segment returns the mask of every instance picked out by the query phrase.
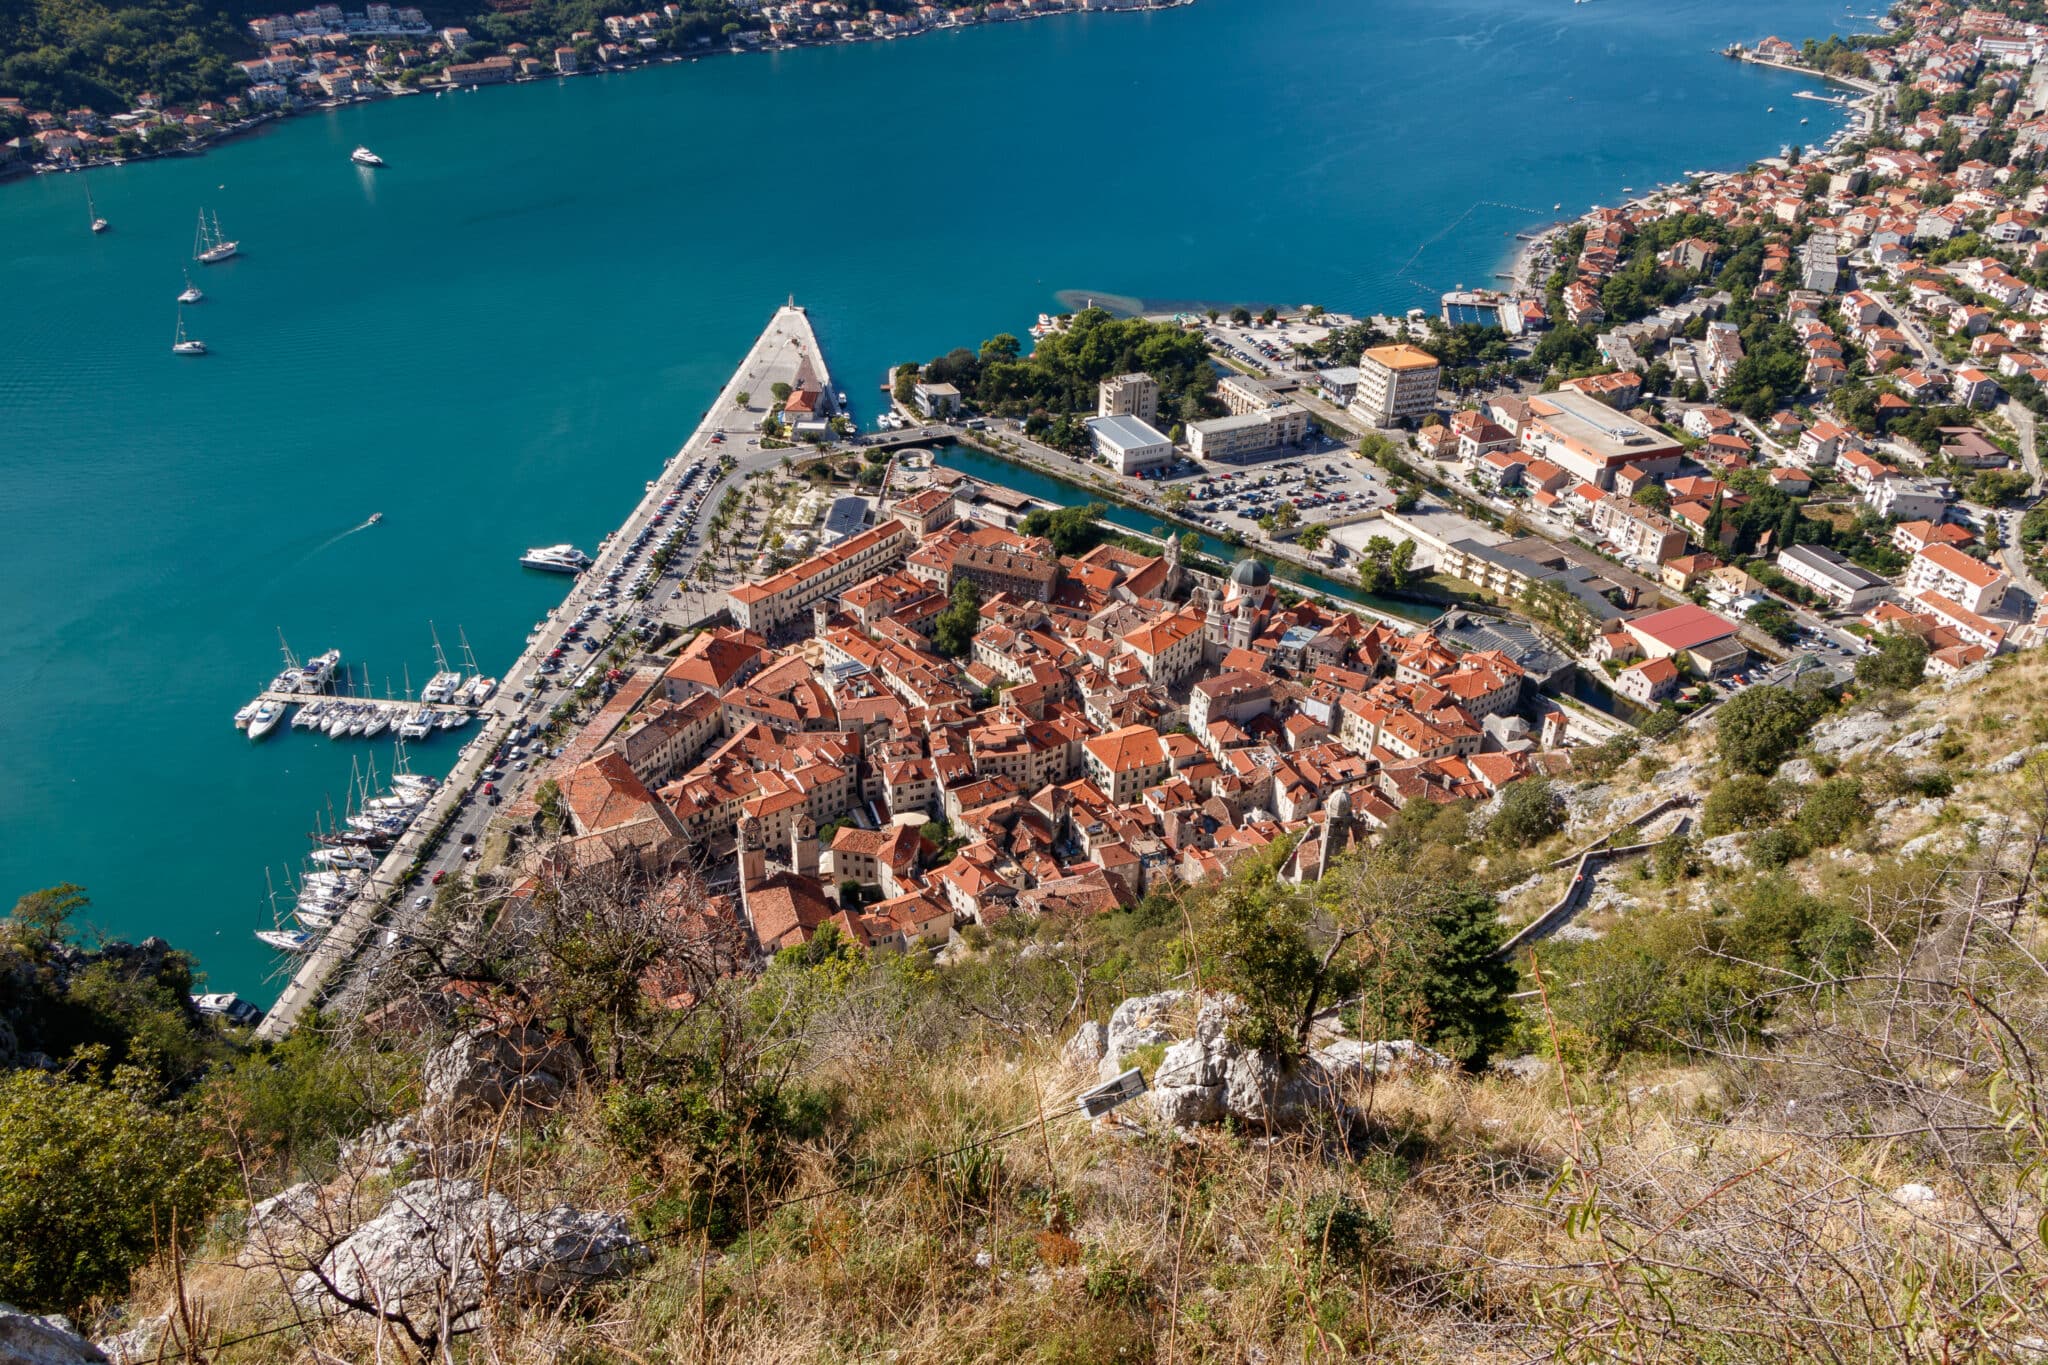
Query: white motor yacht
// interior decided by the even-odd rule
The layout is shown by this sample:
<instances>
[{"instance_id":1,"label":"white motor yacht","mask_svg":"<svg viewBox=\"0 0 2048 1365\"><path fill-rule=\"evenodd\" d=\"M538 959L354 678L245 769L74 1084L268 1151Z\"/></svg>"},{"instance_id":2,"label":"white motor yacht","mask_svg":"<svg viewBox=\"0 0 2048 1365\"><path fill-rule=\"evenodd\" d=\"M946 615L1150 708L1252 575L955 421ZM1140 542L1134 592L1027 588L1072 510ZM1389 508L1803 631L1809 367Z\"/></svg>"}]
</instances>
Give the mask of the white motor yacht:
<instances>
[{"instance_id":1,"label":"white motor yacht","mask_svg":"<svg viewBox=\"0 0 2048 1365\"><path fill-rule=\"evenodd\" d=\"M268 736L277 726L284 717L287 709L282 702L267 701L260 704L248 725L248 736L251 741L258 741Z\"/></svg>"},{"instance_id":2,"label":"white motor yacht","mask_svg":"<svg viewBox=\"0 0 2048 1365\"><path fill-rule=\"evenodd\" d=\"M237 729L246 729L253 718L262 705L260 701L251 701L240 708L234 715L234 723Z\"/></svg>"},{"instance_id":3,"label":"white motor yacht","mask_svg":"<svg viewBox=\"0 0 2048 1365\"><path fill-rule=\"evenodd\" d=\"M399 732L402 737L408 739L419 739L427 737L433 730L433 712L425 707L421 707L411 713L399 727Z\"/></svg>"},{"instance_id":4,"label":"white motor yacht","mask_svg":"<svg viewBox=\"0 0 2048 1365\"><path fill-rule=\"evenodd\" d=\"M300 671L303 691L318 691L325 687L332 678L342 660L339 650L331 649L309 660Z\"/></svg>"},{"instance_id":5,"label":"white motor yacht","mask_svg":"<svg viewBox=\"0 0 2048 1365\"><path fill-rule=\"evenodd\" d=\"M316 849L310 856L312 860L331 868L360 868L366 870L373 868L376 863L376 856L365 849L350 847Z\"/></svg>"},{"instance_id":6,"label":"white motor yacht","mask_svg":"<svg viewBox=\"0 0 2048 1365\"><path fill-rule=\"evenodd\" d=\"M193 994L190 998L194 1008L203 1015L223 1018L233 1025L247 1027L260 1022L264 1012L258 1007L231 992L221 993Z\"/></svg>"},{"instance_id":7,"label":"white motor yacht","mask_svg":"<svg viewBox=\"0 0 2048 1365\"><path fill-rule=\"evenodd\" d=\"M591 564L591 558L572 545L562 544L554 546L531 548L518 560L524 566L546 571L573 574L580 572Z\"/></svg>"},{"instance_id":8,"label":"white motor yacht","mask_svg":"<svg viewBox=\"0 0 2048 1365\"><path fill-rule=\"evenodd\" d=\"M365 147L359 146L351 153L351 159L354 164L369 167L380 167L386 164L382 158Z\"/></svg>"}]
</instances>

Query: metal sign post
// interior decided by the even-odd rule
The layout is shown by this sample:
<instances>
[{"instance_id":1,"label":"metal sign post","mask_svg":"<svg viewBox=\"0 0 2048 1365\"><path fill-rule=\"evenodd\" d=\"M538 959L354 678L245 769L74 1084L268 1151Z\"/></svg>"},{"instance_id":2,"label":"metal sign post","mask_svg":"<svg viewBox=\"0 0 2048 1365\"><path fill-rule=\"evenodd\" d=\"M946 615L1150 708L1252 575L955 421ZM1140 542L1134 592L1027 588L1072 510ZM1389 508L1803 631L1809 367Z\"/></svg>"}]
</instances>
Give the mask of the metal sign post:
<instances>
[{"instance_id":1,"label":"metal sign post","mask_svg":"<svg viewBox=\"0 0 2048 1365\"><path fill-rule=\"evenodd\" d=\"M1142 1072L1133 1067L1109 1081L1081 1093L1078 1099L1081 1112L1090 1118L1098 1118L1146 1092L1147 1087Z\"/></svg>"}]
</instances>

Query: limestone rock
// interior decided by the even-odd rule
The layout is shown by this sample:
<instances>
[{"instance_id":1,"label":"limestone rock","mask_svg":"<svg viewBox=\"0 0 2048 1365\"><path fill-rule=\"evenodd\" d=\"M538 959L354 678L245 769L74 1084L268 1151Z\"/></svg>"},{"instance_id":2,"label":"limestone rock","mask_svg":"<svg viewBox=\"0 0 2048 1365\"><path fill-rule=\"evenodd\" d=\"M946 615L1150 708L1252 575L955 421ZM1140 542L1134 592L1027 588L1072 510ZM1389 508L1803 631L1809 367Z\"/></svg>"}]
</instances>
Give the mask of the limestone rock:
<instances>
[{"instance_id":1,"label":"limestone rock","mask_svg":"<svg viewBox=\"0 0 2048 1365\"><path fill-rule=\"evenodd\" d=\"M1908 1182L1896 1188L1892 1193L1892 1198L1899 1203L1913 1205L1932 1203L1938 1198L1936 1192L1928 1185L1916 1182Z\"/></svg>"},{"instance_id":2,"label":"limestone rock","mask_svg":"<svg viewBox=\"0 0 2048 1365\"><path fill-rule=\"evenodd\" d=\"M1722 868L1739 869L1748 866L1748 857L1742 846L1746 836L1739 834L1728 834L1705 840L1699 846L1700 853L1711 865Z\"/></svg>"},{"instance_id":3,"label":"limestone rock","mask_svg":"<svg viewBox=\"0 0 2048 1365\"><path fill-rule=\"evenodd\" d=\"M1164 1123L1178 1127L1233 1118L1250 1126L1295 1122L1329 1093L1329 1077L1322 1063L1311 1057L1286 1065L1231 1040L1228 1025L1241 1006L1233 996L1205 996L1197 1017L1194 1037L1170 1045L1153 1075L1150 1096L1155 1115Z\"/></svg>"},{"instance_id":4,"label":"limestone rock","mask_svg":"<svg viewBox=\"0 0 2048 1365\"><path fill-rule=\"evenodd\" d=\"M1812 761L1802 758L1793 758L1780 766L1776 775L1780 780L1798 786L1810 786L1821 779Z\"/></svg>"},{"instance_id":5,"label":"limestone rock","mask_svg":"<svg viewBox=\"0 0 2048 1365\"><path fill-rule=\"evenodd\" d=\"M97 1347L113 1365L153 1365L159 1356L158 1343L169 1324L169 1314L159 1314L142 1320L132 1327L96 1342ZM168 1360L173 1355L169 1350L162 1355Z\"/></svg>"},{"instance_id":6,"label":"limestone rock","mask_svg":"<svg viewBox=\"0 0 2048 1365\"><path fill-rule=\"evenodd\" d=\"M2048 746L2040 745L2033 745L2009 753L1989 761L1983 766L1986 772L1997 774L2008 774L2016 771L2034 756L2048 750Z\"/></svg>"},{"instance_id":7,"label":"limestone rock","mask_svg":"<svg viewBox=\"0 0 2048 1365\"><path fill-rule=\"evenodd\" d=\"M1099 1067L1107 1050L1107 1030L1104 1024L1092 1019L1083 1022L1064 1047L1064 1057L1069 1064L1084 1070L1092 1070Z\"/></svg>"},{"instance_id":8,"label":"limestone rock","mask_svg":"<svg viewBox=\"0 0 2048 1365\"><path fill-rule=\"evenodd\" d=\"M1177 1127L1218 1122L1226 1115L1226 1094L1222 1069L1200 1041L1190 1039L1167 1048L1147 1095L1160 1122Z\"/></svg>"},{"instance_id":9,"label":"limestone rock","mask_svg":"<svg viewBox=\"0 0 2048 1365\"><path fill-rule=\"evenodd\" d=\"M1106 1081L1122 1071L1124 1057L1141 1048L1171 1042L1175 1034L1168 1021L1171 1010L1185 999L1186 992L1179 990L1168 990L1152 995L1125 999L1112 1013L1107 1024L1104 1051L1099 1064L1099 1075Z\"/></svg>"},{"instance_id":10,"label":"limestone rock","mask_svg":"<svg viewBox=\"0 0 2048 1365\"><path fill-rule=\"evenodd\" d=\"M1931 752L1936 744L1948 734L1948 727L1945 721L1937 721L1933 724L1913 732L1892 743L1885 752L1890 755L1903 758L1916 758L1925 756Z\"/></svg>"},{"instance_id":11,"label":"limestone rock","mask_svg":"<svg viewBox=\"0 0 2048 1365\"><path fill-rule=\"evenodd\" d=\"M0 1359L12 1365L104 1365L108 1358L89 1341L75 1332L69 1320L60 1315L33 1315L0 1302Z\"/></svg>"},{"instance_id":12,"label":"limestone rock","mask_svg":"<svg viewBox=\"0 0 2048 1365\"><path fill-rule=\"evenodd\" d=\"M1563 789L1560 793L1567 815L1567 828L1575 833L1598 828L1605 824L1613 794L1612 786L1604 783L1591 783Z\"/></svg>"},{"instance_id":13,"label":"limestone rock","mask_svg":"<svg viewBox=\"0 0 2048 1365\"><path fill-rule=\"evenodd\" d=\"M1454 1065L1449 1058L1425 1046L1406 1039L1374 1042L1346 1040L1331 1044L1315 1054L1316 1060L1330 1073L1337 1076L1368 1071L1380 1075L1411 1069L1448 1070Z\"/></svg>"},{"instance_id":14,"label":"limestone rock","mask_svg":"<svg viewBox=\"0 0 2048 1365\"><path fill-rule=\"evenodd\" d=\"M502 1296L522 1302L551 1301L592 1283L624 1273L646 1256L646 1249L628 1233L623 1215L561 1207L539 1214L522 1212L506 1196L468 1180L421 1180L399 1188L384 1211L335 1246L313 1271L298 1277L294 1295L309 1306L335 1306L321 1276L344 1298L380 1303L394 1312L433 1312L445 1284L451 1314L465 1315L479 1307L488 1277Z\"/></svg>"},{"instance_id":15,"label":"limestone rock","mask_svg":"<svg viewBox=\"0 0 2048 1365\"><path fill-rule=\"evenodd\" d=\"M388 1123L374 1126L340 1145L338 1159L343 1168L359 1169L363 1174L376 1175L389 1174L407 1162L426 1155L431 1148L418 1138L418 1121L415 1115L405 1115Z\"/></svg>"},{"instance_id":16,"label":"limestone rock","mask_svg":"<svg viewBox=\"0 0 2048 1365\"><path fill-rule=\"evenodd\" d=\"M1225 1061L1225 1107L1230 1116L1250 1125L1295 1123L1330 1094L1329 1074L1315 1057L1305 1057L1283 1065L1266 1054L1232 1047Z\"/></svg>"},{"instance_id":17,"label":"limestone rock","mask_svg":"<svg viewBox=\"0 0 2048 1365\"><path fill-rule=\"evenodd\" d=\"M423 1070L427 1108L452 1120L487 1115L512 1104L546 1107L558 1101L580 1072L580 1061L568 1043L551 1037L544 1029L531 1026L488 1026L468 1031L429 1056Z\"/></svg>"},{"instance_id":18,"label":"limestone rock","mask_svg":"<svg viewBox=\"0 0 2048 1365\"><path fill-rule=\"evenodd\" d=\"M1873 711L1857 711L1844 716L1824 721L1814 727L1811 733L1811 746L1818 754L1849 755L1866 751L1890 735L1893 728L1891 722Z\"/></svg>"},{"instance_id":19,"label":"limestone rock","mask_svg":"<svg viewBox=\"0 0 2048 1365\"><path fill-rule=\"evenodd\" d=\"M273 1262L316 1245L334 1231L334 1218L322 1187L306 1180L254 1205L249 1212L242 1260L246 1264Z\"/></svg>"}]
</instances>

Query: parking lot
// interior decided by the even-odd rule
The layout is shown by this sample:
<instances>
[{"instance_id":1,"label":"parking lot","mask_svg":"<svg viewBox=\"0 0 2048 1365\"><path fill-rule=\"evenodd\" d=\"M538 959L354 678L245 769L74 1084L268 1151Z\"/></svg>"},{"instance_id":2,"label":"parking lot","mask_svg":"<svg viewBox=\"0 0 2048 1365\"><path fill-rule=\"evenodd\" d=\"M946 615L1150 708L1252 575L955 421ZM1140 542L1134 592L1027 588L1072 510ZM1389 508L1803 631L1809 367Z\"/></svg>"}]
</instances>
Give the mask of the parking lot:
<instances>
[{"instance_id":1,"label":"parking lot","mask_svg":"<svg viewBox=\"0 0 2048 1365\"><path fill-rule=\"evenodd\" d=\"M1189 500L1180 514L1186 519L1218 531L1234 530L1250 539L1263 535L1259 520L1272 514L1283 501L1293 503L1301 525L1357 517L1379 511L1392 504L1394 495L1381 474L1341 446L1333 445L1319 452L1296 455L1249 467L1205 466L1169 482L1168 486L1185 490Z\"/></svg>"}]
</instances>

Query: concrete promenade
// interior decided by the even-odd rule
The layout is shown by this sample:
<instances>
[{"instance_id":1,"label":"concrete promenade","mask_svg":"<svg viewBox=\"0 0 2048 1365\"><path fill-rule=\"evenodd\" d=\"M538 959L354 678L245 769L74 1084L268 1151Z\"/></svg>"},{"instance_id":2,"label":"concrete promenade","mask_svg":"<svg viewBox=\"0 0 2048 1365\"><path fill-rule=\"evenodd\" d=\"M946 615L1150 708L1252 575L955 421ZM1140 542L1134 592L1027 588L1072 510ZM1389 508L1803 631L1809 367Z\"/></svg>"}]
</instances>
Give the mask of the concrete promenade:
<instances>
[{"instance_id":1,"label":"concrete promenade","mask_svg":"<svg viewBox=\"0 0 2048 1365\"><path fill-rule=\"evenodd\" d=\"M774 382L793 382L808 357L811 371L831 396L830 377L806 313L792 303L778 310L695 429L613 536L600 549L592 566L574 580L562 604L553 610L517 661L503 673L499 690L481 712L485 727L464 749L439 791L375 869L351 907L305 959L255 1032L259 1042L281 1039L322 999L339 972L366 946L386 911L406 893L406 874L421 856L432 833L460 808L514 725L544 714L550 703L523 683L562 640L584 605L594 600L608 570L622 561L638 532L647 526L673 484L666 472L689 459L733 455L739 465L708 487L701 516L711 515L724 488L781 460L782 451L736 450L724 439L758 431ZM508 806L548 775L548 764L500 784ZM512 700L520 689L529 692L524 703ZM736 402L742 392L750 397L747 405ZM837 411L828 396L827 411Z\"/></svg>"}]
</instances>

